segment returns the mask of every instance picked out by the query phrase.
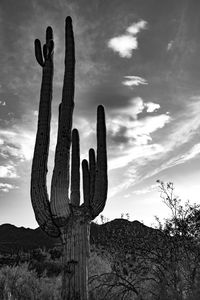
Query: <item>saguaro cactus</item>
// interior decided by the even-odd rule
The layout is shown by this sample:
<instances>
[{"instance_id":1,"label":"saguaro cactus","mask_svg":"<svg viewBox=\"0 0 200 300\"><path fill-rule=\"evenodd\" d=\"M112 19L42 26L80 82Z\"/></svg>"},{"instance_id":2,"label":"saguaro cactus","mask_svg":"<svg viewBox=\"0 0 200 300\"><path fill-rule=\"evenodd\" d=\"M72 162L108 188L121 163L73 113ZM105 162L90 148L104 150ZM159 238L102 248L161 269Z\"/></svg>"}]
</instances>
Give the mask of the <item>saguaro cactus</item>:
<instances>
[{"instance_id":1,"label":"saguaro cactus","mask_svg":"<svg viewBox=\"0 0 200 300\"><path fill-rule=\"evenodd\" d=\"M97 113L97 153L96 158L94 149L89 149L89 161L83 160L82 164L83 182L83 203L80 205L80 167L79 136L77 128L72 130L72 120L74 104L75 51L74 48L74 39L71 18L67 16L65 30L65 69L62 96L62 100L59 106L59 116L57 142L55 154L55 164L52 177L50 201L48 195L46 182L50 132L52 90L53 74L53 55L54 45L52 28L48 27L46 31L46 41L42 50L40 40L35 40L35 55L38 62L42 68L42 78L37 133L32 166L31 181L31 199L36 219L42 229L51 237L60 237L63 245L63 268L62 291L62 299L88 299L88 267L90 223L104 208L107 196L107 165L106 142L106 131L104 109L102 105L98 106ZM71 164L71 177L69 173L70 165L70 149L72 143ZM69 197L69 185L72 189Z\"/></svg>"}]
</instances>

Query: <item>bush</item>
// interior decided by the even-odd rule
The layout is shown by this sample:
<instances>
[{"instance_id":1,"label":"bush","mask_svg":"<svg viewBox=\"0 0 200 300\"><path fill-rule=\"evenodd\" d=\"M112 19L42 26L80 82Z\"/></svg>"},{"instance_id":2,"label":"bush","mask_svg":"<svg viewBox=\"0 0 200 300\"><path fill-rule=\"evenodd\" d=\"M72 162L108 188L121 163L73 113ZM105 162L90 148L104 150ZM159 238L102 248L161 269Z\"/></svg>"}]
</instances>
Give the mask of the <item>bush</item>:
<instances>
[{"instance_id":1,"label":"bush","mask_svg":"<svg viewBox=\"0 0 200 300\"><path fill-rule=\"evenodd\" d=\"M33 298L39 299L39 283L37 278L36 273L28 271L27 264L23 264L25 265L15 267L11 267L7 266L2 268L0 272L0 299L7 299L8 295L12 295L15 299L19 299L23 300L27 299L35 299Z\"/></svg>"},{"instance_id":2,"label":"bush","mask_svg":"<svg viewBox=\"0 0 200 300\"><path fill-rule=\"evenodd\" d=\"M107 290L104 285L102 279L102 275L104 274L108 274L112 271L110 262L108 257L101 255L98 251L94 249L96 251L91 252L90 258L89 261L89 299L92 300L97 300L104 299L106 300L105 295L107 291Z\"/></svg>"},{"instance_id":3,"label":"bush","mask_svg":"<svg viewBox=\"0 0 200 300\"><path fill-rule=\"evenodd\" d=\"M48 278L44 275L38 278L36 272L28 270L28 264L22 264L24 265L13 267L8 266L4 267L0 270L0 299L8 299L12 296L16 300L39 300L43 299L54 300L61 298L61 277Z\"/></svg>"},{"instance_id":4,"label":"bush","mask_svg":"<svg viewBox=\"0 0 200 300\"><path fill-rule=\"evenodd\" d=\"M55 260L60 258L62 254L62 250L60 250L55 247L54 248L49 250L49 254L50 254L52 260Z\"/></svg>"}]
</instances>

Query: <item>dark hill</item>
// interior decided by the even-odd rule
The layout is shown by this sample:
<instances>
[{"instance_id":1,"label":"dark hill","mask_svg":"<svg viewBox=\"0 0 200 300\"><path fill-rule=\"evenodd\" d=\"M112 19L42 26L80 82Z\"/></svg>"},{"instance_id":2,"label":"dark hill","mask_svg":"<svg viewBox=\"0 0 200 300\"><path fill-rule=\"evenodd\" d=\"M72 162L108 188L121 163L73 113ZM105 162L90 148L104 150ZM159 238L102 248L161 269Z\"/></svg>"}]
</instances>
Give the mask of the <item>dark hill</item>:
<instances>
[{"instance_id":1,"label":"dark hill","mask_svg":"<svg viewBox=\"0 0 200 300\"><path fill-rule=\"evenodd\" d=\"M54 246L55 240L49 238L45 233L44 234L40 228L34 229L27 228L21 227L17 227L13 225L9 224L2 224L4 225L0 225L0 252L15 252L19 250L24 250L24 251L33 249L35 248L44 247L49 248Z\"/></svg>"},{"instance_id":2,"label":"dark hill","mask_svg":"<svg viewBox=\"0 0 200 300\"><path fill-rule=\"evenodd\" d=\"M146 244L153 244L155 245L161 240L162 234L159 230L149 227L143 224L138 221L131 222L125 219L115 219L110 222L100 225L92 224L91 229L91 243L98 247L98 248L103 250L107 250L111 253L118 251L122 253L132 253L142 248L146 247Z\"/></svg>"},{"instance_id":3,"label":"dark hill","mask_svg":"<svg viewBox=\"0 0 200 300\"><path fill-rule=\"evenodd\" d=\"M94 244L98 247L104 248L108 250L124 247L128 248L132 248L136 241L142 240L146 237L150 237L158 233L158 230L148 227L138 221L131 222L127 220L123 219L116 219L101 225L94 223L91 224L91 234L90 238L92 244ZM40 247L51 248L55 246L55 244L59 244L59 239L53 239L47 236L40 228L34 229L19 227L9 224L0 225L0 252L15 252L21 249L25 251Z\"/></svg>"}]
</instances>

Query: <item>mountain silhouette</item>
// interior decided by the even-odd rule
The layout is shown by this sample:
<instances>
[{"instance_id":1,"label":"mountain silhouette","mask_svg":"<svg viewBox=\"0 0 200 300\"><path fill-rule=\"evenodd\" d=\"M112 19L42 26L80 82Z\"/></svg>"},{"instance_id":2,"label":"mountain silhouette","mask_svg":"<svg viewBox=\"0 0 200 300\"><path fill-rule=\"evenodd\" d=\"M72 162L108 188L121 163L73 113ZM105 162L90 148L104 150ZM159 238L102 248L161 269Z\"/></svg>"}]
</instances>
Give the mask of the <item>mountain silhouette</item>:
<instances>
[{"instance_id":1,"label":"mountain silhouette","mask_svg":"<svg viewBox=\"0 0 200 300\"><path fill-rule=\"evenodd\" d=\"M114 249L126 248L126 250L133 248L135 245L136 241L140 243L144 240L144 237L148 237L157 236L160 232L160 231L147 226L143 224L138 221L131 222L125 219L116 219L101 225L94 223L91 224L90 242L99 248L108 250L112 251ZM15 252L20 250L27 251L38 248L44 248L48 249L60 244L60 240L58 239L51 238L44 233L39 227L35 229L26 228L22 227L17 227L13 225L9 224L0 225L0 252Z\"/></svg>"}]
</instances>

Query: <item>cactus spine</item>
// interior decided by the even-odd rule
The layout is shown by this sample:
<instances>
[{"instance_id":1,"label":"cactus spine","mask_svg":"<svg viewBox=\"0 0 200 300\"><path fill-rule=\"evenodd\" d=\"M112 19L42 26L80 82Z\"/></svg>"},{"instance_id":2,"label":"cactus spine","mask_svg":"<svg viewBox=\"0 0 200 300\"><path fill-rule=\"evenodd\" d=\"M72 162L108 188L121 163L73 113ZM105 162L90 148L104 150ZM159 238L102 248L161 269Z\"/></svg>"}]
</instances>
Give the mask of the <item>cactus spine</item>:
<instances>
[{"instance_id":1,"label":"cactus spine","mask_svg":"<svg viewBox=\"0 0 200 300\"><path fill-rule=\"evenodd\" d=\"M83 185L83 193L84 197L82 205L80 202L80 161L79 138L78 129L72 129L72 122L74 103L75 52L73 31L71 18L67 16L65 28L65 69L62 96L62 100L59 106L59 116L57 142L55 154L55 162L51 184L51 194L49 199L46 182L48 156L50 136L51 107L52 95L53 71L53 55L54 45L52 28L48 27L46 31L46 41L42 50L40 40L35 40L35 52L36 60L42 68L42 78L37 133L32 166L31 181L31 199L36 219L40 227L51 237L60 237L63 245L63 266L62 289L62 299L73 299L88 300L88 271L89 243L90 223L103 209L105 205L107 196L107 165L106 142L106 132L104 108L100 105L97 110L97 158L94 149L89 149L89 162L84 159L82 163ZM72 143L71 166L71 176L69 175L70 161L70 149ZM71 192L69 197L69 182L71 187Z\"/></svg>"}]
</instances>

